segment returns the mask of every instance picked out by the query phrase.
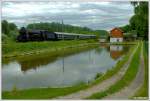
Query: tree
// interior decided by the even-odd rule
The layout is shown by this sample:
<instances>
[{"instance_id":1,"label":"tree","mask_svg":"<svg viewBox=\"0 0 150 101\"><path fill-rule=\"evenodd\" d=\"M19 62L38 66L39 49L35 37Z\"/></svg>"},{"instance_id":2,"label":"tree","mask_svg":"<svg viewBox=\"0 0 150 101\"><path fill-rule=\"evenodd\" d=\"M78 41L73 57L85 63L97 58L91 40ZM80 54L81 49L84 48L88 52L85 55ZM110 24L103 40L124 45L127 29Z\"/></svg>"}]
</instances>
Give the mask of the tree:
<instances>
[{"instance_id":1,"label":"tree","mask_svg":"<svg viewBox=\"0 0 150 101\"><path fill-rule=\"evenodd\" d=\"M136 30L137 32L137 36L140 37L144 37L144 39L148 39L148 2L144 1L140 2L137 2L133 4L134 3L132 3L134 6L134 12L135 14L131 17L130 22L130 27L131 25L132 30Z\"/></svg>"},{"instance_id":2,"label":"tree","mask_svg":"<svg viewBox=\"0 0 150 101\"><path fill-rule=\"evenodd\" d=\"M5 20L3 20L2 23L2 33L7 34L8 36L9 32L9 25L7 21Z\"/></svg>"},{"instance_id":3,"label":"tree","mask_svg":"<svg viewBox=\"0 0 150 101\"><path fill-rule=\"evenodd\" d=\"M130 30L131 32L131 26L130 25L126 25L119 28L125 33L129 32Z\"/></svg>"},{"instance_id":4,"label":"tree","mask_svg":"<svg viewBox=\"0 0 150 101\"><path fill-rule=\"evenodd\" d=\"M9 29L14 31L17 30L17 26L13 23L9 23Z\"/></svg>"}]
</instances>

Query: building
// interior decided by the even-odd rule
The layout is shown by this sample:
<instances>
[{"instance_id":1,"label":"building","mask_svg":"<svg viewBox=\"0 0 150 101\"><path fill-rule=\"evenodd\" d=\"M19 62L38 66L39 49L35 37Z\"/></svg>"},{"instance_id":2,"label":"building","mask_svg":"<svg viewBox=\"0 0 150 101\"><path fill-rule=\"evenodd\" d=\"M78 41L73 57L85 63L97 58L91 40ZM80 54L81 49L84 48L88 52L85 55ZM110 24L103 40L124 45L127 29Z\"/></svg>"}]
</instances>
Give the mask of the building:
<instances>
[{"instance_id":1,"label":"building","mask_svg":"<svg viewBox=\"0 0 150 101\"><path fill-rule=\"evenodd\" d=\"M111 30L110 33L110 42L123 42L123 31L122 30L118 28L115 28Z\"/></svg>"}]
</instances>

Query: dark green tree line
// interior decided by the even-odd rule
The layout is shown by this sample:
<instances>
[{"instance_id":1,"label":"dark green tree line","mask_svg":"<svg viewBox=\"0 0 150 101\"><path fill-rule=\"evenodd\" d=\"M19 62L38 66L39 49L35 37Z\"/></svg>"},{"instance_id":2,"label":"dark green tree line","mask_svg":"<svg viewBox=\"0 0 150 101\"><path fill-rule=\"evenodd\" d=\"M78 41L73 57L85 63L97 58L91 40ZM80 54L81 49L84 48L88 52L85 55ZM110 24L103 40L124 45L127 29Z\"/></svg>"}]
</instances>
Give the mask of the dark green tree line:
<instances>
[{"instance_id":1,"label":"dark green tree line","mask_svg":"<svg viewBox=\"0 0 150 101\"><path fill-rule=\"evenodd\" d=\"M71 26L73 25L64 24L53 22L51 23L34 23L27 25L27 29L41 29L39 30L43 29L41 30L47 30L53 32L65 32L72 33L87 34L94 34L98 36L96 37L98 37L102 35L103 36L104 35L108 36L108 32L104 30L93 30L87 27Z\"/></svg>"},{"instance_id":2,"label":"dark green tree line","mask_svg":"<svg viewBox=\"0 0 150 101\"><path fill-rule=\"evenodd\" d=\"M14 23L10 23L5 20L2 20L2 40L5 40L9 38L10 39L15 39L18 34L18 30L16 25Z\"/></svg>"},{"instance_id":3,"label":"dark green tree line","mask_svg":"<svg viewBox=\"0 0 150 101\"><path fill-rule=\"evenodd\" d=\"M144 1L138 1L140 2L134 1L130 3L134 6L134 15L130 18L129 23L130 24L120 27L125 33L129 33L127 32L134 34L136 34L138 38L139 37L140 37L146 40L148 40L148 19L149 21L148 16L149 16L148 11L148 2Z\"/></svg>"},{"instance_id":4,"label":"dark green tree line","mask_svg":"<svg viewBox=\"0 0 150 101\"><path fill-rule=\"evenodd\" d=\"M130 22L130 25L132 30L136 30L137 34L138 37L142 37L147 40L148 38L148 14L149 16L148 11L148 2L144 1L139 1L141 2L131 2L131 3L134 7L134 14L131 18L129 22Z\"/></svg>"}]
</instances>

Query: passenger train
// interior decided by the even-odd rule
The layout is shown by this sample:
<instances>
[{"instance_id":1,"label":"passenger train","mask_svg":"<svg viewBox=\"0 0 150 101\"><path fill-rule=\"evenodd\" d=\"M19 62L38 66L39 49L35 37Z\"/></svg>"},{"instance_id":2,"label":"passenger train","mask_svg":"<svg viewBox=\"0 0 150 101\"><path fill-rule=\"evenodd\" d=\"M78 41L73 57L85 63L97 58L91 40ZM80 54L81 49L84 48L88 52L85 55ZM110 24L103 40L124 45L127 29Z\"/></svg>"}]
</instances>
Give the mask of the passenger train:
<instances>
[{"instance_id":1,"label":"passenger train","mask_svg":"<svg viewBox=\"0 0 150 101\"><path fill-rule=\"evenodd\" d=\"M17 41L21 42L34 41L39 41L54 40L67 40L82 39L95 39L96 37L96 35L82 34L69 33L61 32L51 32L44 30L27 30L26 28L22 27L19 32L20 33L17 37Z\"/></svg>"}]
</instances>

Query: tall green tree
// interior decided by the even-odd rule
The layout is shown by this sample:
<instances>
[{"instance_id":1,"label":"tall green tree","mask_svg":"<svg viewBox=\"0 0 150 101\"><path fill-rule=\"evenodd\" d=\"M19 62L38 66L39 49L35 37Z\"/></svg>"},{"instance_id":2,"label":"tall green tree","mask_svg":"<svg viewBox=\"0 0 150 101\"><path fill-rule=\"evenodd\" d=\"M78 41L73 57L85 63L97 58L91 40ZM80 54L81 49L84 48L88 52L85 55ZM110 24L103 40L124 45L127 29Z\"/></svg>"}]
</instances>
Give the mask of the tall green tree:
<instances>
[{"instance_id":1,"label":"tall green tree","mask_svg":"<svg viewBox=\"0 0 150 101\"><path fill-rule=\"evenodd\" d=\"M148 38L148 19L149 21L148 16L148 2L144 1L139 1L141 2L131 2L131 3L134 7L134 12L135 14L131 17L130 21L130 25L132 29L137 31L137 36L140 37L145 37L143 38L147 40Z\"/></svg>"},{"instance_id":2,"label":"tall green tree","mask_svg":"<svg viewBox=\"0 0 150 101\"><path fill-rule=\"evenodd\" d=\"M9 29L14 31L17 30L17 26L13 23L9 23Z\"/></svg>"},{"instance_id":3,"label":"tall green tree","mask_svg":"<svg viewBox=\"0 0 150 101\"><path fill-rule=\"evenodd\" d=\"M9 27L9 23L5 20L3 20L2 23L2 33L7 34L8 35L10 30Z\"/></svg>"}]
</instances>

